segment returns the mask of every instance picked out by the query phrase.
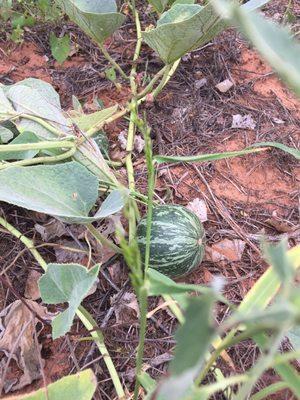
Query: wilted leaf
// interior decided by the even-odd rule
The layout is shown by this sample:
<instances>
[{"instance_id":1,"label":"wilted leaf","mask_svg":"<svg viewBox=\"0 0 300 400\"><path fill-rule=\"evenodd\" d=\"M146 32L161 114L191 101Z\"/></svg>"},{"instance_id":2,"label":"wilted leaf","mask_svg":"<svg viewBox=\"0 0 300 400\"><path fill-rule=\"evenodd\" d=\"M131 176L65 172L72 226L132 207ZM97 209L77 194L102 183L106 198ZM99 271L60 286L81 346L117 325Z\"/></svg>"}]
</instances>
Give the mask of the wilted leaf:
<instances>
[{"instance_id":1,"label":"wilted leaf","mask_svg":"<svg viewBox=\"0 0 300 400\"><path fill-rule=\"evenodd\" d=\"M249 129L254 130L256 126L256 122L254 120L251 115L245 115L243 116L239 114L235 114L237 115L233 115L232 126L231 125L232 128L245 129Z\"/></svg>"},{"instance_id":2,"label":"wilted leaf","mask_svg":"<svg viewBox=\"0 0 300 400\"><path fill-rule=\"evenodd\" d=\"M0 200L35 211L44 213L58 217L63 219L70 223L74 222L79 223L88 223L108 216L121 210L124 204L127 195L126 192L118 190L111 192L93 218L88 216L89 213L95 203L98 196L98 179L84 167L80 164L76 162L70 162L68 163L53 165L42 165L27 167L11 167L0 171Z\"/></svg>"},{"instance_id":3,"label":"wilted leaf","mask_svg":"<svg viewBox=\"0 0 300 400\"><path fill-rule=\"evenodd\" d=\"M67 59L70 53L71 47L70 38L68 34L66 34L62 37L58 37L53 33L55 32L50 32L50 42L51 52L56 61L61 64Z\"/></svg>"},{"instance_id":4,"label":"wilted leaf","mask_svg":"<svg viewBox=\"0 0 300 400\"><path fill-rule=\"evenodd\" d=\"M40 298L40 293L38 285L38 282L42 275L41 273L35 270L31 269L30 269L28 274L26 283L25 287L24 298L32 300L36 300Z\"/></svg>"},{"instance_id":5,"label":"wilted leaf","mask_svg":"<svg viewBox=\"0 0 300 400\"><path fill-rule=\"evenodd\" d=\"M207 208L206 204L204 200L199 198L195 198L195 199L188 203L186 207L194 213L195 213L201 222L206 222L207 220Z\"/></svg>"},{"instance_id":6,"label":"wilted leaf","mask_svg":"<svg viewBox=\"0 0 300 400\"><path fill-rule=\"evenodd\" d=\"M117 299L118 294L111 298L111 302L114 306L114 311L116 319L116 324L132 324L133 322L138 320L139 316L139 307L136 296L134 293L129 292L125 292L121 298Z\"/></svg>"},{"instance_id":7,"label":"wilted leaf","mask_svg":"<svg viewBox=\"0 0 300 400\"><path fill-rule=\"evenodd\" d=\"M24 303L20 300L16 300L0 312L0 351L4 352L7 357L11 356L18 363L19 367L23 370L23 374L18 383L11 385L9 381L3 382L5 390L17 390L29 384L33 381L41 377L40 352L40 346L37 347L36 342L34 337L36 325L39 321ZM49 320L52 318L47 312L46 308L31 300L26 300L26 302L33 312L42 319Z\"/></svg>"},{"instance_id":8,"label":"wilted leaf","mask_svg":"<svg viewBox=\"0 0 300 400\"><path fill-rule=\"evenodd\" d=\"M91 400L96 389L97 385L97 381L95 376L92 370L88 369L77 374L67 376L47 386L47 391L48 399L59 400ZM42 388L34 392L27 394L23 394L19 396L10 397L6 400L45 400L45 388Z\"/></svg>"},{"instance_id":9,"label":"wilted leaf","mask_svg":"<svg viewBox=\"0 0 300 400\"><path fill-rule=\"evenodd\" d=\"M69 17L73 21L89 36L97 43L101 43L119 28L123 23L125 19L125 15L117 12L117 8L115 0L56 0L61 6L64 11Z\"/></svg>"},{"instance_id":10,"label":"wilted leaf","mask_svg":"<svg viewBox=\"0 0 300 400\"><path fill-rule=\"evenodd\" d=\"M67 333L70 329L77 309L84 298L89 292L97 278L100 266L96 265L90 270L78 264L49 264L46 272L40 280L39 284L42 300L46 303L51 304L55 304L68 302L69 306L67 309L54 318L52 325L52 332L53 340Z\"/></svg>"},{"instance_id":11,"label":"wilted leaf","mask_svg":"<svg viewBox=\"0 0 300 400\"><path fill-rule=\"evenodd\" d=\"M206 258L208 261L215 262L226 261L233 262L240 261L242 257L245 247L245 242L241 240L237 239L231 240L225 239L209 247L208 245L206 248Z\"/></svg>"}]
</instances>

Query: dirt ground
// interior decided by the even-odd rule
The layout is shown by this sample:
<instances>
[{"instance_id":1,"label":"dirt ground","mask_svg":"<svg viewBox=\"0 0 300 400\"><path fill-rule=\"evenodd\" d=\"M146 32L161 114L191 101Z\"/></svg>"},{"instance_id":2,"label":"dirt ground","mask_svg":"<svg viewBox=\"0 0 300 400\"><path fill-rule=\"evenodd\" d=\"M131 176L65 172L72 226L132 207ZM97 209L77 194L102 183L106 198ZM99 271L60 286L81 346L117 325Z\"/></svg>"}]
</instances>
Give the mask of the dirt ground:
<instances>
[{"instance_id":1,"label":"dirt ground","mask_svg":"<svg viewBox=\"0 0 300 400\"><path fill-rule=\"evenodd\" d=\"M277 141L295 148L300 147L300 103L280 81L254 50L234 31L228 30L213 43L185 57L170 83L153 104L147 104L148 120L151 127L155 153L170 155L189 155L241 149L256 142ZM181 164L159 167L156 195L165 202L185 205L197 198L205 200L209 219L204 223L207 234L207 245L211 247L223 240L242 240L246 246L240 261L227 259L214 262L208 258L185 280L195 283L209 283L214 275L222 275L226 280L225 294L228 299L238 304L267 267L259 254L259 241L264 234L271 242L287 236L290 246L300 243L299 209L300 167L292 157L277 150L270 150L258 154L205 164ZM74 26L68 25L63 27L72 33L72 41L77 44L77 51L60 67L50 55L47 37L49 30L43 26L28 29L23 43L19 45L6 41L3 32L0 44L0 82L4 84L14 83L28 77L43 79L52 84L58 91L66 110L71 107L71 98L73 94L85 102L84 109L88 112L94 111L94 99L100 99L105 106L126 102L129 92L125 84L120 91L105 79L106 62L93 44ZM108 349L125 384L131 389L134 376L134 359L138 336L138 319L134 311L128 320L119 320L113 312L126 293L132 292L128 279L127 269L122 260L115 259L104 267L96 292L84 302L104 332ZM90 366L95 370L99 384L95 399L113 399L112 387L105 366L94 345L77 340L87 334L77 320L70 335L52 342L49 326L44 326L38 338L41 348L43 377L22 389L21 393L35 389L66 375ZM0 310L23 296L29 271L40 271L37 264L20 243L0 229L0 262L2 273L0 283ZM144 369L157 379L164 374L175 342L172 336L177 323L158 299L150 302L150 310L160 306L149 321ZM34 224L44 225L50 218L0 203L0 212L23 233L32 238L47 261L55 261L59 257L57 249L84 241L84 234L72 228L58 239L43 241ZM226 375L244 371L252 365L257 355L257 347L250 341L234 347L229 353L234 365L234 369L220 362L220 366ZM125 69L129 68L134 45L128 32L134 26L129 20L126 32L122 30L109 45L111 52ZM106 130L109 138L112 158L118 159L125 155L118 140L118 134L127 128L124 120L108 126ZM134 161L137 186L143 192L146 188L146 166L142 155L136 153ZM148 61L148 74L152 75L160 66L160 60L146 47L142 53L141 64ZM7 359L3 355L0 365L2 371L6 368L6 380L18 379L20 371L14 360L7 366ZM283 15L287 1L272 1L267 13L277 20ZM254 125L241 129L232 127L233 116L251 116ZM258 389L278 380L274 371L269 370L257 384ZM215 85L229 78L235 85L227 93L220 93ZM215 321L221 321L229 311L223 307L219 307ZM276 399L293 399L289 392L283 390ZM294 14L300 16L300 6L295 3ZM92 255L96 261L99 256L95 247ZM217 399L225 399L224 394L219 394ZM59 33L61 28L56 25L55 30Z\"/></svg>"}]
</instances>

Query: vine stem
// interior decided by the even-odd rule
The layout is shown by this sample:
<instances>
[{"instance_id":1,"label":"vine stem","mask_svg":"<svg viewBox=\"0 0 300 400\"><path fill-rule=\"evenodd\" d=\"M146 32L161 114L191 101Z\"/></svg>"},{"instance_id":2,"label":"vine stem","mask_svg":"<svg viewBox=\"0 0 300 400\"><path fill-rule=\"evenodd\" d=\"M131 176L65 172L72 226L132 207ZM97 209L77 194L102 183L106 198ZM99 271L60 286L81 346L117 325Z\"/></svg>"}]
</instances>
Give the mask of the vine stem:
<instances>
[{"instance_id":1,"label":"vine stem","mask_svg":"<svg viewBox=\"0 0 300 400\"><path fill-rule=\"evenodd\" d=\"M144 270L144 284L139 293L140 315L140 325L139 342L136 360L136 377L134 393L134 400L138 399L140 384L138 378L141 372L144 352L144 347L146 335L147 321L147 299L148 295L147 286L147 282L148 278L147 273L149 268L150 254L151 229L153 210L153 202L155 183L155 172L150 135L150 128L146 126L146 122L144 121L143 129L144 127L145 150L148 175L148 190L147 213L146 247L145 251Z\"/></svg>"},{"instance_id":2,"label":"vine stem","mask_svg":"<svg viewBox=\"0 0 300 400\"><path fill-rule=\"evenodd\" d=\"M137 117L138 108L137 93L138 88L137 87L136 77L137 71L137 61L139 57L141 49L142 41L141 25L138 12L136 8L135 0L132 0L131 5L132 10L135 21L136 28L137 32L137 40L134 54L133 59L133 63L132 68L130 74L130 85L132 94L132 98L129 107L130 111L130 118L128 130L127 141L126 147L127 155L125 161L128 179L128 185L129 189L134 191L135 187L134 170L132 160L132 152L134 147L134 143L136 128L135 122ZM139 212L137 206L133 202L129 202L129 243L134 239L136 228L136 219L139 219Z\"/></svg>"},{"instance_id":3,"label":"vine stem","mask_svg":"<svg viewBox=\"0 0 300 400\"><path fill-rule=\"evenodd\" d=\"M112 64L115 69L117 69L120 74L124 79L128 80L129 78L120 66L110 55L103 44L99 43L98 44L98 45L102 52L105 58Z\"/></svg>"},{"instance_id":4,"label":"vine stem","mask_svg":"<svg viewBox=\"0 0 300 400\"><path fill-rule=\"evenodd\" d=\"M21 160L19 161L2 164L0 162L0 170L6 169L6 168L14 166L28 166L37 164L41 164L61 161L70 158L74 155L76 151L76 147L75 146L68 151L67 151L62 154L54 156L48 156L40 157L29 159Z\"/></svg>"},{"instance_id":5,"label":"vine stem","mask_svg":"<svg viewBox=\"0 0 300 400\"><path fill-rule=\"evenodd\" d=\"M112 360L105 345L103 336L96 323L88 311L81 305L76 312L77 315L88 331L91 332L92 337L95 339L97 346L101 354L110 374L113 383L119 400L125 400L126 396L121 383L119 377ZM4 227L7 232L14 236L22 242L28 249L44 271L48 270L47 269L47 263L36 249L33 242L5 220L4 218L0 217L0 224Z\"/></svg>"}]
</instances>

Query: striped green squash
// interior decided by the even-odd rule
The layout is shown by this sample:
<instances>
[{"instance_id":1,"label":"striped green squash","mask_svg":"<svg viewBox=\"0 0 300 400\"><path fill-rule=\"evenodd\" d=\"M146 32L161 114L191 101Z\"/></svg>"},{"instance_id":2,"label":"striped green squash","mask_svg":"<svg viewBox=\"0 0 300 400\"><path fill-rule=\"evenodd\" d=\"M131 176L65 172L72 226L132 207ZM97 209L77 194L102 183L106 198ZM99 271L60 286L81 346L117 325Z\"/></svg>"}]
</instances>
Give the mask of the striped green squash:
<instances>
[{"instance_id":1,"label":"striped green squash","mask_svg":"<svg viewBox=\"0 0 300 400\"><path fill-rule=\"evenodd\" d=\"M162 205L154 208L151 228L150 249L150 261L149 266L170 277L178 277L187 274L199 265L203 259L204 251L205 232L201 223L196 215L185 207L173 205ZM147 217L144 217L140 222L137 228L137 240L143 261L145 256L146 240Z\"/></svg>"}]
</instances>

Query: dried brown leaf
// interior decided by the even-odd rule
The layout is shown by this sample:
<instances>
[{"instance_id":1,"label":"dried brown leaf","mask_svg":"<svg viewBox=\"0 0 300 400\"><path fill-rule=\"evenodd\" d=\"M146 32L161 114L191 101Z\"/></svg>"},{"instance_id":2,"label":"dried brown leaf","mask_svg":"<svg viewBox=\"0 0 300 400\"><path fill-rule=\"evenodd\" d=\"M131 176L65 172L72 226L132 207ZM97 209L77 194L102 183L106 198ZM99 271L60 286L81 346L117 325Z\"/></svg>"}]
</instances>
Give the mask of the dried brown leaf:
<instances>
[{"instance_id":1,"label":"dried brown leaf","mask_svg":"<svg viewBox=\"0 0 300 400\"><path fill-rule=\"evenodd\" d=\"M116 319L117 324L131 324L131 323L136 321L139 317L139 308L137 299L134 293L129 292L125 292L121 299L117 301L114 305L114 311ZM114 302L115 296L111 299L112 301L112 305Z\"/></svg>"},{"instance_id":2,"label":"dried brown leaf","mask_svg":"<svg viewBox=\"0 0 300 400\"><path fill-rule=\"evenodd\" d=\"M196 214L201 222L203 222L207 221L207 208L206 204L204 200L199 198L196 198L187 204L187 208Z\"/></svg>"},{"instance_id":3,"label":"dried brown leaf","mask_svg":"<svg viewBox=\"0 0 300 400\"><path fill-rule=\"evenodd\" d=\"M35 224L35 230L41 235L43 242L47 242L53 238L60 237L61 237L66 234L66 231L65 226L62 222L58 220L53 218L47 223L43 225L39 224Z\"/></svg>"},{"instance_id":4,"label":"dried brown leaf","mask_svg":"<svg viewBox=\"0 0 300 400\"><path fill-rule=\"evenodd\" d=\"M38 281L42 275L40 272L31 269L28 274L27 280L26 282L24 296L28 299L32 300L36 300L40 298L40 293L38 285Z\"/></svg>"},{"instance_id":5,"label":"dried brown leaf","mask_svg":"<svg viewBox=\"0 0 300 400\"><path fill-rule=\"evenodd\" d=\"M35 380L41 377L40 353L41 345L36 346L36 341L34 337L37 323L41 321L36 317L38 316L44 320L51 320L52 316L48 313L46 308L40 305L34 301L28 300L26 302L30 309L20 300L16 300L0 312L0 352L4 352L7 357L11 356L18 364L23 374L18 382L9 386L4 381L4 391L7 392L9 390L13 391L18 390L29 384Z\"/></svg>"},{"instance_id":6,"label":"dried brown leaf","mask_svg":"<svg viewBox=\"0 0 300 400\"><path fill-rule=\"evenodd\" d=\"M206 248L206 260L214 262L227 261L231 262L240 261L242 257L245 247L245 242L241 240L237 239L231 240L225 239L209 247L208 245Z\"/></svg>"}]
</instances>

